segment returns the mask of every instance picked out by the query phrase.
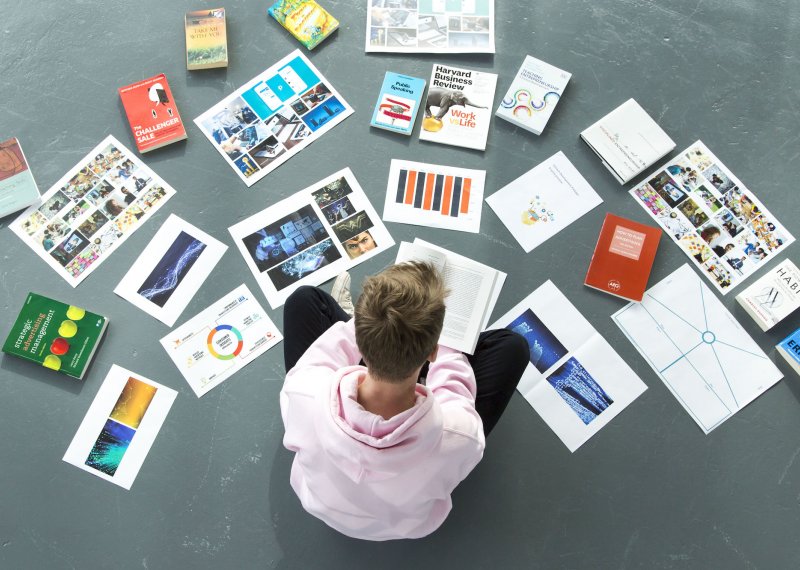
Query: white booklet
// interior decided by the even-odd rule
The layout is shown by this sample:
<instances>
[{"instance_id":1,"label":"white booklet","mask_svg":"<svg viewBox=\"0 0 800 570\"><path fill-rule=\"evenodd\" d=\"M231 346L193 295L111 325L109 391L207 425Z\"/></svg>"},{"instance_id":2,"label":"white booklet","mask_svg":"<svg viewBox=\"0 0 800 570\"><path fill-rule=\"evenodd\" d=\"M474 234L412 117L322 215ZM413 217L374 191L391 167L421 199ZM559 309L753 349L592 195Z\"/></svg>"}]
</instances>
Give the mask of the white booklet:
<instances>
[{"instance_id":1,"label":"white booklet","mask_svg":"<svg viewBox=\"0 0 800 570\"><path fill-rule=\"evenodd\" d=\"M755 321L763 331L767 331L794 312L800 307L800 270L791 260L786 259L757 280L735 297L737 301Z\"/></svg>"},{"instance_id":2,"label":"white booklet","mask_svg":"<svg viewBox=\"0 0 800 570\"><path fill-rule=\"evenodd\" d=\"M641 303L632 303L614 314L612 318L681 404L707 435L783 377L779 370L688 264L684 264L665 279L647 290Z\"/></svg>"},{"instance_id":3,"label":"white booklet","mask_svg":"<svg viewBox=\"0 0 800 570\"><path fill-rule=\"evenodd\" d=\"M495 53L494 24L494 0L366 0L367 7L365 52L426 53Z\"/></svg>"},{"instance_id":4,"label":"white booklet","mask_svg":"<svg viewBox=\"0 0 800 570\"><path fill-rule=\"evenodd\" d=\"M428 262L438 269L443 274L445 286L449 291L445 301L446 309L443 329L439 339L439 344L470 354L474 353L480 332L485 328L506 278L506 274L490 267L417 238L413 243L402 242L399 248L396 263L413 260Z\"/></svg>"},{"instance_id":5,"label":"white booklet","mask_svg":"<svg viewBox=\"0 0 800 570\"><path fill-rule=\"evenodd\" d=\"M126 489L130 489L177 395L176 391L114 364L96 395L66 452L63 461Z\"/></svg>"},{"instance_id":6,"label":"white booklet","mask_svg":"<svg viewBox=\"0 0 800 570\"><path fill-rule=\"evenodd\" d=\"M589 184L564 154L560 151L488 197L486 201L526 252L530 251L578 219L601 203L602 199Z\"/></svg>"},{"instance_id":7,"label":"white booklet","mask_svg":"<svg viewBox=\"0 0 800 570\"><path fill-rule=\"evenodd\" d=\"M319 285L351 267L375 256L393 246L394 241L350 169L346 168L230 227L229 232L273 309L282 305L293 291L304 285Z\"/></svg>"},{"instance_id":8,"label":"white booklet","mask_svg":"<svg viewBox=\"0 0 800 570\"><path fill-rule=\"evenodd\" d=\"M530 350L530 360L517 389L572 453L596 433L647 389L646 385L549 279L517 305L496 321L490 328L507 328L520 334L527 340Z\"/></svg>"},{"instance_id":9,"label":"white booklet","mask_svg":"<svg viewBox=\"0 0 800 570\"><path fill-rule=\"evenodd\" d=\"M161 344L197 396L200 397L226 380L235 373L282 340L283 336L247 287L243 284L161 339Z\"/></svg>"},{"instance_id":10,"label":"white booklet","mask_svg":"<svg viewBox=\"0 0 800 570\"><path fill-rule=\"evenodd\" d=\"M475 233L479 233L486 172L482 170L475 170L392 159L391 163L383 214L383 220L389 221Z\"/></svg>"},{"instance_id":11,"label":"white booklet","mask_svg":"<svg viewBox=\"0 0 800 570\"><path fill-rule=\"evenodd\" d=\"M660 158L675 148L674 142L634 99L630 99L582 132L580 136L599 157L603 163L621 184L625 184L656 162Z\"/></svg>"},{"instance_id":12,"label":"white booklet","mask_svg":"<svg viewBox=\"0 0 800 570\"><path fill-rule=\"evenodd\" d=\"M171 214L114 290L116 294L167 325L172 326L229 247L175 215Z\"/></svg>"}]
</instances>

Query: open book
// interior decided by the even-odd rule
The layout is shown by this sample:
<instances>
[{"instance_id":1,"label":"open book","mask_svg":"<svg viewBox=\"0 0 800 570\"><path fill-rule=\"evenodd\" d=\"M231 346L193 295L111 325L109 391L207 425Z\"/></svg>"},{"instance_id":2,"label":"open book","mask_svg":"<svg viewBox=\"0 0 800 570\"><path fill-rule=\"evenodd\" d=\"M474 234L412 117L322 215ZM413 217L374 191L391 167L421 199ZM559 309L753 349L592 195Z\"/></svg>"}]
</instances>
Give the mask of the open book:
<instances>
[{"instance_id":1,"label":"open book","mask_svg":"<svg viewBox=\"0 0 800 570\"><path fill-rule=\"evenodd\" d=\"M428 262L437 268L443 274L445 286L449 291L446 301L446 311L442 333L439 339L439 344L470 354L474 352L480 332L485 328L506 278L506 274L488 266L419 239L415 239L414 243L401 242L396 262L410 261L414 260Z\"/></svg>"}]
</instances>

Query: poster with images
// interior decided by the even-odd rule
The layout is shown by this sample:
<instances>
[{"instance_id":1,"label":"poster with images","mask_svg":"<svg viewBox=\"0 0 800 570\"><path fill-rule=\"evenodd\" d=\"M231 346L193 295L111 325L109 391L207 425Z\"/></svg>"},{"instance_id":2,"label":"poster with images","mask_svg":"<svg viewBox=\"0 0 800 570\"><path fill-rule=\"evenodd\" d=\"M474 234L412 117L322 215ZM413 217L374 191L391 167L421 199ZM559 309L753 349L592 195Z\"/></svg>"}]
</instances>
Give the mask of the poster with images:
<instances>
[{"instance_id":1,"label":"poster with images","mask_svg":"<svg viewBox=\"0 0 800 570\"><path fill-rule=\"evenodd\" d=\"M29 208L10 225L10 229L30 247L73 287L80 283L176 192L113 136L108 136L44 194L40 205Z\"/></svg>"},{"instance_id":2,"label":"poster with images","mask_svg":"<svg viewBox=\"0 0 800 570\"><path fill-rule=\"evenodd\" d=\"M202 396L281 341L283 336L247 287L243 284L161 339L161 344L197 396Z\"/></svg>"},{"instance_id":3,"label":"poster with images","mask_svg":"<svg viewBox=\"0 0 800 570\"><path fill-rule=\"evenodd\" d=\"M428 164L401 160L392 160L390 168L383 218L388 221L476 233L480 231L480 224L486 172L482 170L476 170Z\"/></svg>"},{"instance_id":4,"label":"poster with images","mask_svg":"<svg viewBox=\"0 0 800 570\"><path fill-rule=\"evenodd\" d=\"M194 120L200 129L245 183L249 187L352 114L353 109L300 50L296 50L251 80Z\"/></svg>"},{"instance_id":5,"label":"poster with images","mask_svg":"<svg viewBox=\"0 0 800 570\"><path fill-rule=\"evenodd\" d=\"M273 309L281 306L293 291L303 285L318 285L359 263L371 258L394 245L394 241L369 201L350 169L346 168L256 214L229 228L233 239Z\"/></svg>"},{"instance_id":6,"label":"poster with images","mask_svg":"<svg viewBox=\"0 0 800 570\"><path fill-rule=\"evenodd\" d=\"M62 460L126 489L130 489L177 395L176 391L116 365L113 365L88 410Z\"/></svg>"},{"instance_id":7,"label":"poster with images","mask_svg":"<svg viewBox=\"0 0 800 570\"><path fill-rule=\"evenodd\" d=\"M726 294L792 242L794 238L778 220L758 199L701 141L697 141L629 192L672 238L722 295Z\"/></svg>"},{"instance_id":8,"label":"poster with images","mask_svg":"<svg viewBox=\"0 0 800 570\"><path fill-rule=\"evenodd\" d=\"M167 325L172 326L226 251L227 246L179 217L172 214L155 235L114 290L116 294Z\"/></svg>"},{"instance_id":9,"label":"poster with images","mask_svg":"<svg viewBox=\"0 0 800 570\"><path fill-rule=\"evenodd\" d=\"M488 328L492 329L506 328L521 334L529 344L530 361L517 388L520 393L569 449L572 453L590 438L648 388L611 346L589 323L552 282L548 280Z\"/></svg>"},{"instance_id":10,"label":"poster with images","mask_svg":"<svg viewBox=\"0 0 800 570\"><path fill-rule=\"evenodd\" d=\"M494 24L494 0L368 0L365 52L424 53L495 53Z\"/></svg>"}]
</instances>

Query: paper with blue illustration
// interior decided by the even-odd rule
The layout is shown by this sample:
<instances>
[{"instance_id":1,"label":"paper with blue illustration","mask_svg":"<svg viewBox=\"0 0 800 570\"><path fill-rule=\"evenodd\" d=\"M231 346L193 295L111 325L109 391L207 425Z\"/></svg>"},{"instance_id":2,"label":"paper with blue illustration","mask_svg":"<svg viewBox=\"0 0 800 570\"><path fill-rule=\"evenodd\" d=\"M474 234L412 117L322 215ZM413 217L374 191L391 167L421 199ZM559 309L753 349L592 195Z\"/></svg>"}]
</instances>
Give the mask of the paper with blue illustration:
<instances>
[{"instance_id":1,"label":"paper with blue illustration","mask_svg":"<svg viewBox=\"0 0 800 570\"><path fill-rule=\"evenodd\" d=\"M489 327L490 329L507 328L521 334L530 346L530 361L518 386L519 392L572 452L577 449L646 390L646 386L610 345L579 312L552 282L548 280Z\"/></svg>"}]
</instances>

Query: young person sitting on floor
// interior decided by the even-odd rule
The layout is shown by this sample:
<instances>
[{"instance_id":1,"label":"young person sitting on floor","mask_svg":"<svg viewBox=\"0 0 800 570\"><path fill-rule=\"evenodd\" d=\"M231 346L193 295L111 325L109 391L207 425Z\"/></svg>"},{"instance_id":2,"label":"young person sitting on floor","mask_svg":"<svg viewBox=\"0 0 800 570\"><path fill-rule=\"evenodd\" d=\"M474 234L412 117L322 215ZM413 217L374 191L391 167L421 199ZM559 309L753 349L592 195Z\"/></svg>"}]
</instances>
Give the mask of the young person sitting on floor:
<instances>
[{"instance_id":1,"label":"young person sitting on floor","mask_svg":"<svg viewBox=\"0 0 800 570\"><path fill-rule=\"evenodd\" d=\"M446 292L439 273L429 264L412 262L395 265L365 280L352 320L332 296L314 287L301 287L288 298L284 311L284 352L287 375L280 397L286 448L295 453L289 481L307 511L343 534L356 538L376 540L423 537L442 525L452 506L450 494L482 458L486 438L504 411L530 358L526 339L506 329L482 332L473 356L437 344L443 326ZM334 294L350 309L349 274L341 275L334 285Z\"/></svg>"}]
</instances>

